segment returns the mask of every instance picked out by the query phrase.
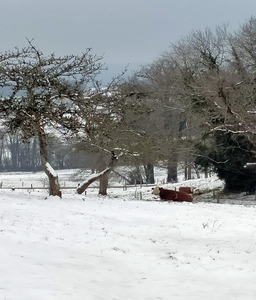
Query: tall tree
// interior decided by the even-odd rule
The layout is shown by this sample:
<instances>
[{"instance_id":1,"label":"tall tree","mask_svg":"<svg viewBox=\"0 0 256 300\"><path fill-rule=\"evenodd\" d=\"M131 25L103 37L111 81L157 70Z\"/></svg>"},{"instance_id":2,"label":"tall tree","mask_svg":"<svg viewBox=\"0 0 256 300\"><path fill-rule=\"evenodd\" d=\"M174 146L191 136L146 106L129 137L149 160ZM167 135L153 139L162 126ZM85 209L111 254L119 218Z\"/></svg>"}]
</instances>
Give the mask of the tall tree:
<instances>
[{"instance_id":1,"label":"tall tree","mask_svg":"<svg viewBox=\"0 0 256 300\"><path fill-rule=\"evenodd\" d=\"M60 129L59 122L66 123L66 127L73 127L71 116L72 112L69 107L70 101L82 96L83 91L94 81L96 76L102 68L101 58L91 54L91 50L87 49L82 55L67 55L62 57L58 57L54 54L46 56L33 45L30 40L28 47L21 49L16 48L14 51L8 51L0 55L0 88L4 88L5 92L0 99L0 114L4 125L10 133L19 133L24 140L34 137L38 138L42 166L49 179L50 191L50 195L56 195L61 196L60 188L58 177L49 162L47 149L49 133L54 129Z\"/></svg>"},{"instance_id":2,"label":"tall tree","mask_svg":"<svg viewBox=\"0 0 256 300\"><path fill-rule=\"evenodd\" d=\"M171 56L179 66L180 71L177 83L177 93L181 99L186 99L190 105L192 114L200 121L197 134L202 137L202 144L198 147L203 150L205 143L205 137L214 141L211 145L212 149L208 149L203 155L208 158L208 162L205 161L205 166L210 164L217 170L220 177L225 179L227 188L231 190L233 178L233 190L241 189L241 184L236 183L236 180L242 182L245 190L253 190L255 185L250 182L249 188L245 183L250 176L254 180L253 170L246 171L243 167L249 161L254 162L256 144L255 135L255 78L256 46L255 42L256 18L252 18L234 34L228 34L225 26L217 28L215 33L208 29L204 31L193 32L171 48ZM236 155L240 157L239 161L235 159ZM197 161L202 161L200 156ZM237 174L233 173L236 168Z\"/></svg>"},{"instance_id":3,"label":"tall tree","mask_svg":"<svg viewBox=\"0 0 256 300\"><path fill-rule=\"evenodd\" d=\"M128 95L122 92L115 84L111 84L108 88L104 89L99 88L97 92L94 90L92 94L87 94L84 99L78 99L74 102L76 114L72 116L79 122L79 131L75 130L74 132L78 140L78 145L84 148L95 152L100 158L102 163L97 168L102 172L94 174L83 183L78 189L78 193L81 193L94 181L101 178L100 194L106 194L107 174L111 171L118 161L120 157L127 156L139 155L138 148L146 139L144 130L140 126L140 122L142 118L148 116L149 112L145 107L142 99Z\"/></svg>"},{"instance_id":4,"label":"tall tree","mask_svg":"<svg viewBox=\"0 0 256 300\"><path fill-rule=\"evenodd\" d=\"M150 124L146 123L142 125L149 134L150 132L152 137L151 144L154 143L155 151L152 151L153 147L153 144L151 146L151 154L148 155L148 161L145 161L145 167L149 163L154 163L160 160L166 161L168 174L167 179L168 182L177 181L177 169L179 160L184 160L185 154L188 148L184 143L183 136L188 140L188 136L186 135L187 123L186 107L185 102L180 101L177 91L177 76L179 76L179 69L177 69L177 64L166 53L151 64L142 68L137 73L135 83L137 83L137 89L141 89L144 90L144 95L149 98L152 112L151 115Z\"/></svg>"}]
</instances>

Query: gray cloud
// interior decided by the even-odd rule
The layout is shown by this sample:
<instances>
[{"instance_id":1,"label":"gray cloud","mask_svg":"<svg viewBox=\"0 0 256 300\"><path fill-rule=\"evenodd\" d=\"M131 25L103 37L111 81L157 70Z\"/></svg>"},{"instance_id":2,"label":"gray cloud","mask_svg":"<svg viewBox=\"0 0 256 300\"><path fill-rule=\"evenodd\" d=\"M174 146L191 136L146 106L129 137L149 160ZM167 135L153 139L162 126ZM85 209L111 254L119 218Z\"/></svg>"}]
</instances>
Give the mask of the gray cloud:
<instances>
[{"instance_id":1,"label":"gray cloud","mask_svg":"<svg viewBox=\"0 0 256 300\"><path fill-rule=\"evenodd\" d=\"M11 49L16 46L23 47L27 45L26 38L33 39L36 46L46 53L55 53L61 55L72 53L78 54L91 47L96 55L104 55L104 61L114 73L118 69L122 70L126 65L130 64L130 69L135 68L142 64L149 63L168 47L170 42L174 42L194 29L203 29L229 22L230 30L234 30L256 11L256 0L217 0L213 1L205 0L72 0L9 0L1 2L0 35L0 52Z\"/></svg>"}]
</instances>

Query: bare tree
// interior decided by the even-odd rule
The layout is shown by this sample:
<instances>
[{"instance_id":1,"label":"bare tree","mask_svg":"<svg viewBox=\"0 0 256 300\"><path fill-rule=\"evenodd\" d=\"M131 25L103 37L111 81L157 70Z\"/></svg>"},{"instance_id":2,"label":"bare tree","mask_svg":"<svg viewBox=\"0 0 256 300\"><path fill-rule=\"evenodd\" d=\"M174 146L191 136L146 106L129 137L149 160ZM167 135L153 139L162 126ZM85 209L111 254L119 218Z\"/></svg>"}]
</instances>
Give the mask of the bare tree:
<instances>
[{"instance_id":1,"label":"bare tree","mask_svg":"<svg viewBox=\"0 0 256 300\"><path fill-rule=\"evenodd\" d=\"M146 141L145 132L140 126L142 118L147 116L150 113L144 108L143 99L139 100L135 97L125 94L116 86L112 84L110 88L94 90L91 94L87 94L84 98L74 102L76 109L76 115L72 116L80 121L79 132L74 131L80 148L91 150L99 156L102 163L97 167L100 172L93 175L84 182L78 189L78 193L82 193L95 180L100 179L100 194L106 194L107 182L108 173L113 169L121 157L139 155L138 149L141 144Z\"/></svg>"},{"instance_id":2,"label":"bare tree","mask_svg":"<svg viewBox=\"0 0 256 300\"><path fill-rule=\"evenodd\" d=\"M69 55L62 57L58 57L54 54L46 56L33 45L31 41L28 41L29 46L22 49L17 48L13 51L8 51L0 55L0 88L5 88L7 94L3 95L0 100L0 112L4 125L10 133L17 133L21 134L24 140L28 139L32 137L37 137L40 149L41 162L44 170L49 179L50 187L50 195L56 195L61 196L60 188L58 177L49 162L47 149L49 133L54 129L56 130L60 129L60 121L70 128L75 126L74 122L70 116L72 112L69 108L70 101L78 97L81 98L82 93L85 88L94 81L95 77L102 68L101 57L91 55L91 50L87 49L81 56L75 55Z\"/></svg>"},{"instance_id":3,"label":"bare tree","mask_svg":"<svg viewBox=\"0 0 256 300\"><path fill-rule=\"evenodd\" d=\"M190 106L191 116L197 116L200 131L197 132L198 137L202 137L202 145L205 141L205 138L212 139L210 152L213 165L219 170L219 174L225 174L227 182L229 179L229 188L231 184L229 178L236 176L223 172L224 168L231 170L230 164L238 173L248 175L241 166L242 158L238 162L231 153L238 153L245 159L249 158L254 160L256 147L255 132L255 56L256 46L255 41L256 23L255 18L251 18L247 23L242 26L235 34L227 34L226 27L218 28L214 33L207 29L205 32L193 32L186 38L177 44L173 46L169 54L179 66L179 76L177 76L177 95ZM229 153L229 158L226 162L226 166L222 161L220 156ZM241 155L243 151L252 155ZM253 178L256 176L250 173L249 177ZM229 144L226 142L228 136L230 137ZM223 152L223 144L226 148ZM232 144L232 150L228 149Z\"/></svg>"},{"instance_id":4,"label":"bare tree","mask_svg":"<svg viewBox=\"0 0 256 300\"><path fill-rule=\"evenodd\" d=\"M213 30L208 28L203 31L194 31L174 44L150 65L143 68L138 72L137 78L141 78L147 91L154 103L153 107L157 107L155 114L158 120L154 124L154 135L161 138L154 140L156 144L161 145L162 157L166 157L165 153L169 153L171 157L168 162L169 170L174 176L169 176L174 179L177 161L182 159L188 171L193 161L191 154L195 154L193 147L198 144L206 145L205 140L213 139L212 146L219 147L215 139L215 132L239 136L245 149L254 152L256 148L255 131L255 81L256 47L255 37L256 27L256 18L252 17L234 34L228 33L226 25L220 26ZM138 79L132 81L140 83ZM245 147L247 141L249 147ZM190 175L186 173L188 179Z\"/></svg>"},{"instance_id":5,"label":"bare tree","mask_svg":"<svg viewBox=\"0 0 256 300\"><path fill-rule=\"evenodd\" d=\"M181 77L179 66L172 56L166 52L158 59L151 64L142 68L136 75L138 84L137 90L140 85L143 87L146 97L150 98L151 111L150 126L147 122L143 125L147 132L151 132L151 143L154 142L155 151L151 151L151 163L155 163L159 160L166 161L167 171L168 172L167 179L168 182L177 181L177 170L179 160L184 160L185 152L189 150L188 143L188 136L186 133L188 120L186 102L181 100L181 96L178 92L178 86L180 83L178 78ZM153 149L153 145L151 145L150 149ZM186 138L186 142L183 138Z\"/></svg>"}]
</instances>

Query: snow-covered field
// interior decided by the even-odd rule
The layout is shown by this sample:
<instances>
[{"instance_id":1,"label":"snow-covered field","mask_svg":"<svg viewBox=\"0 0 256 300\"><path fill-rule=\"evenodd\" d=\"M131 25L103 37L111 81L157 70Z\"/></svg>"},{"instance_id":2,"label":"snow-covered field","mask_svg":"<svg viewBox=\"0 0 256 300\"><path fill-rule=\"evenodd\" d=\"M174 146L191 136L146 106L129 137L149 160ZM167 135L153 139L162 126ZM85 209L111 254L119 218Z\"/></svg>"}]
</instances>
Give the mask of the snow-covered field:
<instances>
[{"instance_id":1,"label":"snow-covered field","mask_svg":"<svg viewBox=\"0 0 256 300\"><path fill-rule=\"evenodd\" d=\"M256 300L256 203L253 196L249 197L246 205L217 204L204 202L204 195L196 199L194 203L181 203L152 201L151 187L135 187L125 190L121 188L109 189L109 195L105 197L97 195L97 189L89 189L86 195L77 195L74 190L64 190L63 199L47 196L47 190L20 190L0 189L0 300L149 300L184 300ZM7 186L15 186L20 182L34 183L39 178L44 178L42 174L6 174L0 174L0 180ZM201 187L220 187L221 183L214 178L206 180L197 180L179 184Z\"/></svg>"}]
</instances>

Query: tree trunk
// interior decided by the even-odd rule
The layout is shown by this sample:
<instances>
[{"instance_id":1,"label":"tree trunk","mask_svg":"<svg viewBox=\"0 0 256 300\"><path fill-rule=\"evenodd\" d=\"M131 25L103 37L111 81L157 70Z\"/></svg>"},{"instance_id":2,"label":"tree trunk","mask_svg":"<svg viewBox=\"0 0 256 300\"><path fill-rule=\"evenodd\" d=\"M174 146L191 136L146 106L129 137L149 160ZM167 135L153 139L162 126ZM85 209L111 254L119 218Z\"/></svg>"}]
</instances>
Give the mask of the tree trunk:
<instances>
[{"instance_id":1,"label":"tree trunk","mask_svg":"<svg viewBox=\"0 0 256 300\"><path fill-rule=\"evenodd\" d=\"M170 159L168 163L167 170L168 171L167 178L167 182L178 182L178 170L177 172L178 167L177 156L176 154L174 155Z\"/></svg>"},{"instance_id":2,"label":"tree trunk","mask_svg":"<svg viewBox=\"0 0 256 300\"><path fill-rule=\"evenodd\" d=\"M55 172L51 166L47 161L45 164L43 163L42 162L43 166L45 172L48 177L49 181L49 195L58 196L61 198L62 194L61 195L60 187L58 179L58 175Z\"/></svg>"},{"instance_id":3,"label":"tree trunk","mask_svg":"<svg viewBox=\"0 0 256 300\"><path fill-rule=\"evenodd\" d=\"M60 185L58 180L58 176L54 170L51 166L48 161L47 150L47 136L44 132L42 128L41 129L39 124L38 127L38 135L40 150L41 162L44 170L49 180L49 195L57 196L61 197Z\"/></svg>"},{"instance_id":4,"label":"tree trunk","mask_svg":"<svg viewBox=\"0 0 256 300\"><path fill-rule=\"evenodd\" d=\"M37 151L37 141L34 137L32 140L32 142L31 157L29 165L30 165L30 167L34 166L34 168L37 168L38 164L38 157L36 149Z\"/></svg>"},{"instance_id":5,"label":"tree trunk","mask_svg":"<svg viewBox=\"0 0 256 300\"><path fill-rule=\"evenodd\" d=\"M190 158L189 154L186 154L185 159L185 171L184 169L185 175L185 180L190 180L192 177L192 170Z\"/></svg>"},{"instance_id":6,"label":"tree trunk","mask_svg":"<svg viewBox=\"0 0 256 300\"><path fill-rule=\"evenodd\" d=\"M9 134L9 149L11 153L12 170L17 171L19 170L19 140L18 135L13 135Z\"/></svg>"},{"instance_id":7,"label":"tree trunk","mask_svg":"<svg viewBox=\"0 0 256 300\"><path fill-rule=\"evenodd\" d=\"M110 173L105 173L104 175L100 177L100 181L99 194L102 195L107 195L108 179L108 174Z\"/></svg>"},{"instance_id":8,"label":"tree trunk","mask_svg":"<svg viewBox=\"0 0 256 300\"><path fill-rule=\"evenodd\" d=\"M204 174L205 172L205 178L208 178L208 168L206 166L205 169Z\"/></svg>"},{"instance_id":9,"label":"tree trunk","mask_svg":"<svg viewBox=\"0 0 256 300\"><path fill-rule=\"evenodd\" d=\"M146 164L148 165L144 165L144 167L146 178L146 183L150 184L154 184L155 183L154 174L154 166L151 164Z\"/></svg>"},{"instance_id":10,"label":"tree trunk","mask_svg":"<svg viewBox=\"0 0 256 300\"><path fill-rule=\"evenodd\" d=\"M2 134L0 133L1 134L0 137L1 142L0 153L0 170L2 170L4 168L3 163L3 158L4 144L4 134Z\"/></svg>"},{"instance_id":11,"label":"tree trunk","mask_svg":"<svg viewBox=\"0 0 256 300\"><path fill-rule=\"evenodd\" d=\"M100 183L99 188L99 195L107 195L108 179L109 172L107 173L106 173L99 178ZM104 157L102 156L100 156L99 163L99 171L103 171L106 167L106 162L105 164Z\"/></svg>"},{"instance_id":12,"label":"tree trunk","mask_svg":"<svg viewBox=\"0 0 256 300\"><path fill-rule=\"evenodd\" d=\"M118 157L113 153L112 154L111 160L109 164L109 165L106 169L101 172L100 173L91 175L82 185L77 188L77 192L78 194L82 194L89 186L90 184L99 179L103 176L108 174L114 167L117 161L118 161Z\"/></svg>"}]
</instances>

